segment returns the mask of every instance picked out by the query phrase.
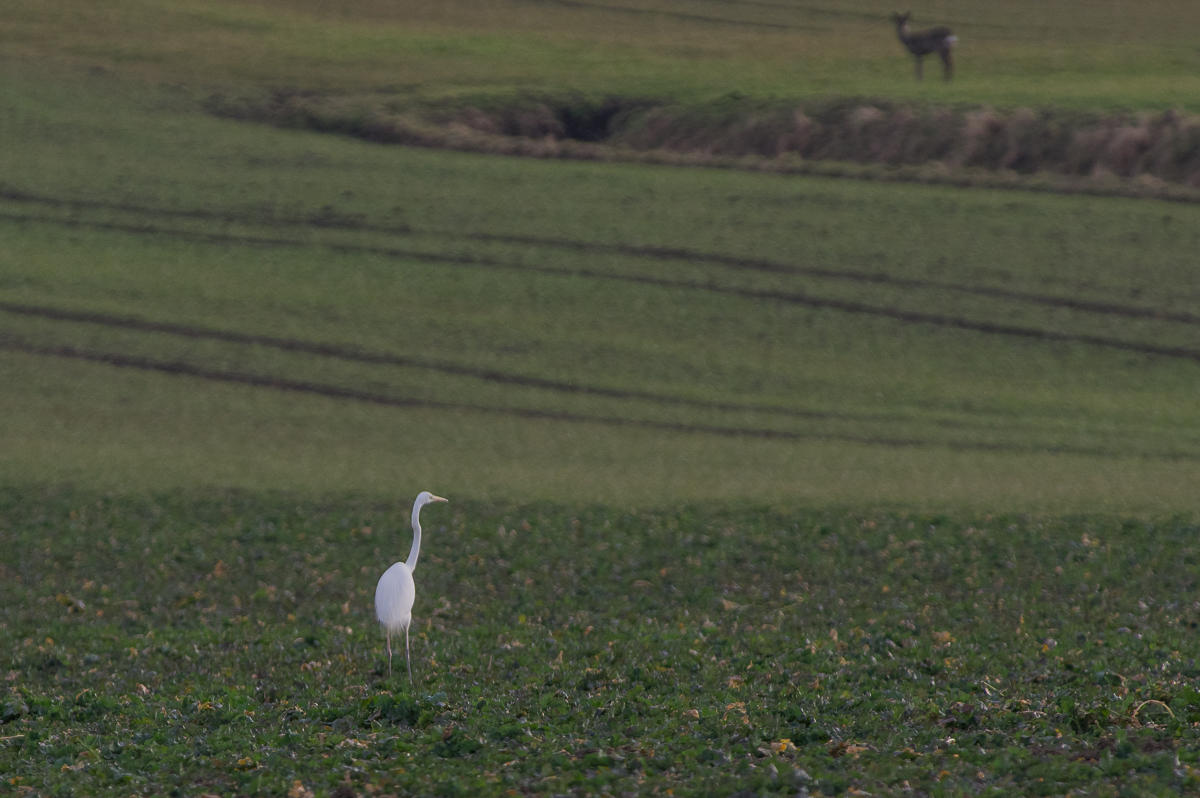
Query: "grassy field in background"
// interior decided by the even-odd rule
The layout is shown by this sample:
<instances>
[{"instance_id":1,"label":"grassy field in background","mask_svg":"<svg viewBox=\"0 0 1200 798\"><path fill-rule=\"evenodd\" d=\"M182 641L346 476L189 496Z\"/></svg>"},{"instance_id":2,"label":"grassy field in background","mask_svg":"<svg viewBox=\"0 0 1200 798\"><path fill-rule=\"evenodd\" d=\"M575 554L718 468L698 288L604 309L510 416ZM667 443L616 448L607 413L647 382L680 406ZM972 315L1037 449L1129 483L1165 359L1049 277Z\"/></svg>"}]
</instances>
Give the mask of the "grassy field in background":
<instances>
[{"instance_id":1,"label":"grassy field in background","mask_svg":"<svg viewBox=\"0 0 1200 798\"><path fill-rule=\"evenodd\" d=\"M664 502L728 499L1028 509L1191 509L1199 455L1195 397L1200 340L1190 271L1200 209L1185 205L785 178L729 172L527 161L385 147L206 118L168 93L138 96L123 82L96 76L76 85L14 80L4 91L3 145L11 155L4 181L0 324L5 344L3 469L8 479L137 490L213 486L392 493L398 483L452 484L468 495L531 499Z\"/></svg>"},{"instance_id":2,"label":"grassy field in background","mask_svg":"<svg viewBox=\"0 0 1200 798\"><path fill-rule=\"evenodd\" d=\"M219 105L274 96L369 96L404 108L519 96L668 98L700 107L725 99L868 95L951 104L1200 110L1200 7L1169 2L930 2L914 9L916 25L951 24L960 38L958 79L916 84L883 8L841 0L498 0L494 2L13 2L0 25L0 794L332 797L494 795L1172 795L1200 791L1200 616L1195 517L1200 476L1200 308L1195 272L1200 205L611 163L519 159L394 146L216 118ZM389 677L370 598L380 572L408 551L408 500L423 488L452 500L426 511L413 640L415 682Z\"/></svg>"},{"instance_id":3,"label":"grassy field in background","mask_svg":"<svg viewBox=\"0 0 1200 798\"><path fill-rule=\"evenodd\" d=\"M314 502L296 496L228 493L107 498L88 491L0 491L0 766L7 794L69 795L486 796L513 795L1165 795L1188 794L1200 789L1196 526L1179 518L1136 523L1099 515L1054 519L697 508L649 511L457 501L425 511L411 685L401 659L391 679L370 602L376 575L407 548L407 505L343 498Z\"/></svg>"},{"instance_id":4,"label":"grassy field in background","mask_svg":"<svg viewBox=\"0 0 1200 798\"><path fill-rule=\"evenodd\" d=\"M928 1L914 7L914 26L951 25L959 37L957 80L948 86L935 79L918 85L888 17L895 8L846 0L815 2L729 2L725 0L614 0L610 2L539 2L530 0L369 2L349 4L271 0L177 4L151 0L88 4L72 0L13 0L0 26L0 47L10 61L106 68L143 80L181 83L194 89L281 86L348 92L382 92L420 99L524 91L705 99L736 91L754 96L875 95L1008 105L1063 105L1096 108L1200 108L1200 53L1197 49L1200 11L1194 4L1157 0L1142 3L1022 0L1008 3Z\"/></svg>"}]
</instances>

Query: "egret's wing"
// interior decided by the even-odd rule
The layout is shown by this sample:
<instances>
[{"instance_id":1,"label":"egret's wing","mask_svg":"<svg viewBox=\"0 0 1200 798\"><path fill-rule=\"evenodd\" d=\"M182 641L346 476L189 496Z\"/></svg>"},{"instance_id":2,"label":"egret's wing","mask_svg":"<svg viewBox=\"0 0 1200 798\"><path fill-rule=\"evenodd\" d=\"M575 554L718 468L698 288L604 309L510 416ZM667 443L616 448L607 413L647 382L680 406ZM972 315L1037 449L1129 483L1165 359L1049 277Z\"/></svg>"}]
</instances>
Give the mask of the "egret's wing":
<instances>
[{"instance_id":1,"label":"egret's wing","mask_svg":"<svg viewBox=\"0 0 1200 798\"><path fill-rule=\"evenodd\" d=\"M407 626L411 616L411 611L415 598L415 586L411 573L405 563L395 563L380 579L376 591L375 602L377 618L384 627L395 630Z\"/></svg>"}]
</instances>

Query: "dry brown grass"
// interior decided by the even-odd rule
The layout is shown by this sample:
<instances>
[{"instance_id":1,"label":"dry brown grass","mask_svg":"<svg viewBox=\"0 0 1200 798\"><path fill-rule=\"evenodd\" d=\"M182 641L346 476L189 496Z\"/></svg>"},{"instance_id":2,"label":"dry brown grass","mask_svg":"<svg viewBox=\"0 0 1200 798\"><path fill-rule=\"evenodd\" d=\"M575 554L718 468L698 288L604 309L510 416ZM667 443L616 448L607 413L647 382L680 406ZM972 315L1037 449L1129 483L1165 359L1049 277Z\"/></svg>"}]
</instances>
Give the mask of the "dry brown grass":
<instances>
[{"instance_id":1,"label":"dry brown grass","mask_svg":"<svg viewBox=\"0 0 1200 798\"><path fill-rule=\"evenodd\" d=\"M387 99L278 92L265 99L233 101L214 97L209 108L219 115L272 124L343 134L378 142L515 156L654 163L1045 191L1200 201L1200 116L1179 111L1108 114L1057 109L928 106L883 99L838 98L798 105L736 98L702 106L680 106L611 98L601 102L528 98L501 104L406 108L389 105Z\"/></svg>"}]
</instances>

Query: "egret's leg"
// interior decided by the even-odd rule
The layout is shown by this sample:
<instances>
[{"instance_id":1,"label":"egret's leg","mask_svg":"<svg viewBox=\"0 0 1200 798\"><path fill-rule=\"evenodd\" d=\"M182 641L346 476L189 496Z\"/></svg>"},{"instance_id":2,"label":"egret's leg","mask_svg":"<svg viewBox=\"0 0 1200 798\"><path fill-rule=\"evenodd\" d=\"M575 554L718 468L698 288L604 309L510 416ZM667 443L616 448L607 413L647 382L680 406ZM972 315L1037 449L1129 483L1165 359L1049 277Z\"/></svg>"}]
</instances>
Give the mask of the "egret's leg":
<instances>
[{"instance_id":1,"label":"egret's leg","mask_svg":"<svg viewBox=\"0 0 1200 798\"><path fill-rule=\"evenodd\" d=\"M411 662L409 650L409 630L407 626L405 627L406 639L406 662L408 666L408 672L410 679L410 684L412 684Z\"/></svg>"},{"instance_id":2,"label":"egret's leg","mask_svg":"<svg viewBox=\"0 0 1200 798\"><path fill-rule=\"evenodd\" d=\"M386 642L387 651L389 660L389 679L392 674L392 652L390 644L390 630L385 632Z\"/></svg>"}]
</instances>

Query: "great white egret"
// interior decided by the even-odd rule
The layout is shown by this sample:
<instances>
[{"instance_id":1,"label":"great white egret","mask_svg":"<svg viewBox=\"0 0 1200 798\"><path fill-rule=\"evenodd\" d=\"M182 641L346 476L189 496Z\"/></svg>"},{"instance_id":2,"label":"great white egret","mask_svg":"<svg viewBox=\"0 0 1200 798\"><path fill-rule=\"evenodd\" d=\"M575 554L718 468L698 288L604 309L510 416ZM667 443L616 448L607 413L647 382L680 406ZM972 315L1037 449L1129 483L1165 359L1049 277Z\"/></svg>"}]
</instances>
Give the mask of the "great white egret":
<instances>
[{"instance_id":1,"label":"great white egret","mask_svg":"<svg viewBox=\"0 0 1200 798\"><path fill-rule=\"evenodd\" d=\"M417 496L412 509L411 522L413 533L412 547L406 562L396 562L381 577L378 583L375 598L377 618L385 631L389 661L389 677L392 671L391 636L404 629L406 642L406 660L411 684L412 679L408 632L411 621L411 613L416 593L412 574L417 563L421 541L420 511L423 506L432 502L444 502L449 501L425 491Z\"/></svg>"}]
</instances>

